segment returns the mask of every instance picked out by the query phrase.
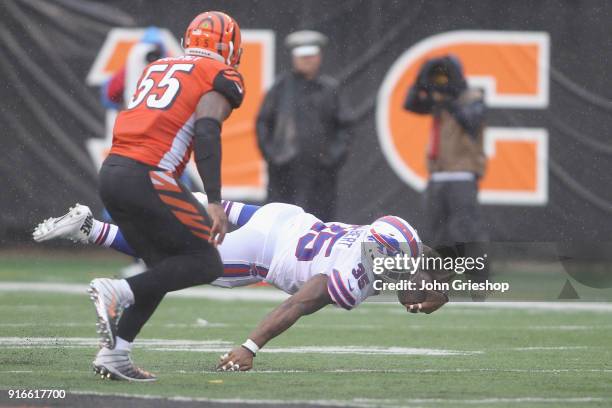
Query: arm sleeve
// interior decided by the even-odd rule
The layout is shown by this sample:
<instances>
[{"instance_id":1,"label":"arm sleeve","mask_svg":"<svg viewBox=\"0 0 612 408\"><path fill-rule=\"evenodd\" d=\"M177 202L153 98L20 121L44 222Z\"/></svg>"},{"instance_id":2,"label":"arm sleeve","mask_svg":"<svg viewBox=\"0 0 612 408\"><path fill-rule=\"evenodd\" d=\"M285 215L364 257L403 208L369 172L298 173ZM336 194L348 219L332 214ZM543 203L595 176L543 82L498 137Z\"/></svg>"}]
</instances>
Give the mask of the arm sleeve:
<instances>
[{"instance_id":1,"label":"arm sleeve","mask_svg":"<svg viewBox=\"0 0 612 408\"><path fill-rule=\"evenodd\" d=\"M205 117L197 120L195 124L194 149L194 155L197 168L203 183L204 187L209 203L220 203L221 199L221 141L220 137L221 133L221 124L215 119Z\"/></svg>"},{"instance_id":2,"label":"arm sleeve","mask_svg":"<svg viewBox=\"0 0 612 408\"><path fill-rule=\"evenodd\" d=\"M239 108L243 101L245 93L245 88L242 76L239 72L231 68L227 68L219 71L216 75L213 81L213 89L226 97L233 109Z\"/></svg>"},{"instance_id":3,"label":"arm sleeve","mask_svg":"<svg viewBox=\"0 0 612 408\"><path fill-rule=\"evenodd\" d=\"M462 105L457 101L452 102L447 105L448 110L469 135L473 138L477 138L478 131L484 122L486 109L483 100L478 100Z\"/></svg>"}]
</instances>

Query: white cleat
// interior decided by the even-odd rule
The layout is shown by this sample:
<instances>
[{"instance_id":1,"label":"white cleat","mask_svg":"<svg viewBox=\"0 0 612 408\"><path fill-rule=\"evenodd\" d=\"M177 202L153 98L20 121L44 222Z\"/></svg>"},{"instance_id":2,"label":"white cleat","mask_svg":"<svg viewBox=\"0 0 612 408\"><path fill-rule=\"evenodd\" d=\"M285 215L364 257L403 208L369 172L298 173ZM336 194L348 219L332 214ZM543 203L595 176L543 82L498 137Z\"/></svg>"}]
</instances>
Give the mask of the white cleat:
<instances>
[{"instance_id":1,"label":"white cleat","mask_svg":"<svg viewBox=\"0 0 612 408\"><path fill-rule=\"evenodd\" d=\"M112 350L108 348L101 348L93 362L93 368L95 373L101 376L102 379L123 380L137 382L151 382L157 380L156 376L146 371L141 369L134 364L128 350Z\"/></svg>"},{"instance_id":2,"label":"white cleat","mask_svg":"<svg viewBox=\"0 0 612 408\"><path fill-rule=\"evenodd\" d=\"M89 289L87 290L94 305L97 317L97 333L101 341L101 345L110 349L114 349L116 340L117 324L125 307L129 305L129 301L126 296L122 293L117 283L117 280L105 278L98 278L91 281Z\"/></svg>"},{"instance_id":3,"label":"white cleat","mask_svg":"<svg viewBox=\"0 0 612 408\"><path fill-rule=\"evenodd\" d=\"M93 225L93 218L91 210L87 206L81 205L77 203L73 208L72 206L65 215L57 218L50 218L44 221L37 226L32 234L33 238L36 242L41 242L57 238L69 239L74 242L87 243L89 234Z\"/></svg>"}]
</instances>

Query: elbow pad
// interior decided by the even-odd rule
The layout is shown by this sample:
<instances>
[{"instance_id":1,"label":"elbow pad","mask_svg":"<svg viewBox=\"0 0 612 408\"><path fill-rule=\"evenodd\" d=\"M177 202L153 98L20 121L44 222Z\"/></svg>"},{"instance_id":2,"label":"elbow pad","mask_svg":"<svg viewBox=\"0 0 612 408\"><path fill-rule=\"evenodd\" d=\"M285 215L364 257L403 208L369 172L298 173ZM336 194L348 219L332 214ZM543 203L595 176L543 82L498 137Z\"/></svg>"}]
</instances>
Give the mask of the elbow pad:
<instances>
[{"instance_id":1,"label":"elbow pad","mask_svg":"<svg viewBox=\"0 0 612 408\"><path fill-rule=\"evenodd\" d=\"M215 203L221 202L221 125L218 120L211 118L200 118L195 122L194 131L194 155L197 167L204 186L205 191L208 197L208 202Z\"/></svg>"}]
</instances>

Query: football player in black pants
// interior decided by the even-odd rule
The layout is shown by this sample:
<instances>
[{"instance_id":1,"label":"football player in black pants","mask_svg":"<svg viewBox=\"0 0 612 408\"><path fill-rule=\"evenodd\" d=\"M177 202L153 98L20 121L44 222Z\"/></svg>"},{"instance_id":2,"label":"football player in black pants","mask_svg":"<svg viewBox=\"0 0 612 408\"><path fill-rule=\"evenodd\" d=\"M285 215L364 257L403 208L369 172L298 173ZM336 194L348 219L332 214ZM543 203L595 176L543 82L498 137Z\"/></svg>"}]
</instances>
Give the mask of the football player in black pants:
<instances>
[{"instance_id":1,"label":"football player in black pants","mask_svg":"<svg viewBox=\"0 0 612 408\"><path fill-rule=\"evenodd\" d=\"M244 87L241 75L236 71L241 53L241 39L238 24L228 15L218 12L206 12L197 16L188 27L183 42L186 55L159 59L146 67L132 99L118 116L113 131L113 146L100 171L100 193L103 202L113 219L125 233L125 239L149 268L143 273L127 279L93 279L89 291L96 309L98 330L103 346L94 360L94 370L106 378L153 382L157 377L133 365L130 355L132 342L149 319L167 292L212 282L223 274L223 266L216 245L222 242L227 229L227 218L221 204L221 124L243 100ZM211 203L206 210L181 183L178 178L191 156L192 149L207 194Z\"/></svg>"}]
</instances>

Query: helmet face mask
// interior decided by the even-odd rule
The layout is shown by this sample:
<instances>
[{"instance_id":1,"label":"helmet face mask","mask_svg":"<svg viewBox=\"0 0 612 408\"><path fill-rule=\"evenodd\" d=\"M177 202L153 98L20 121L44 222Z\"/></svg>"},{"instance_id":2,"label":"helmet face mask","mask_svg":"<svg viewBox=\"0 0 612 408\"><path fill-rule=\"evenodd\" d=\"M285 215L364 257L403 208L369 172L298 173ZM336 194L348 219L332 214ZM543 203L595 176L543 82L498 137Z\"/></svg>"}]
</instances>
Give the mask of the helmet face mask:
<instances>
[{"instance_id":1,"label":"helmet face mask","mask_svg":"<svg viewBox=\"0 0 612 408\"><path fill-rule=\"evenodd\" d=\"M409 269L402 269L392 268L388 268L385 264L385 258L405 257L414 258L420 257L422 253L422 244L416 230L407 222L399 217L391 216L387 216L378 219L369 226L368 233L362 245L362 260L366 268L372 271L375 275L385 282L393 283L403 279L410 279L415 272Z\"/></svg>"},{"instance_id":2,"label":"helmet face mask","mask_svg":"<svg viewBox=\"0 0 612 408\"><path fill-rule=\"evenodd\" d=\"M238 47L236 61L233 65L233 68L238 69L241 61L241 57L243 52L243 48L241 46L239 49Z\"/></svg>"}]
</instances>

